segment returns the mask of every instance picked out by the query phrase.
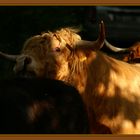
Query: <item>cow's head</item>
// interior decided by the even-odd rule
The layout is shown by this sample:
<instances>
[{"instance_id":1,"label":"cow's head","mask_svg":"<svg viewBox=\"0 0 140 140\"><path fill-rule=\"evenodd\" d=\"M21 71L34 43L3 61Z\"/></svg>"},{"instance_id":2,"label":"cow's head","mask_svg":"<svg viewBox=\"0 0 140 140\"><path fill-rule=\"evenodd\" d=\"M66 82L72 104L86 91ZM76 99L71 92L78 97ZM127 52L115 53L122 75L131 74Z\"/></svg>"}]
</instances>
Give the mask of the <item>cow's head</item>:
<instances>
[{"instance_id":1,"label":"cow's head","mask_svg":"<svg viewBox=\"0 0 140 140\"><path fill-rule=\"evenodd\" d=\"M29 77L30 76L45 77L49 75L49 77L53 77L56 76L56 71L58 72L59 70L67 64L67 57L69 56L70 50L71 49L70 46L72 47L77 41L81 40L81 37L77 34L76 34L75 30L73 30L69 28L64 28L59 31L53 32L44 33L40 35L34 36L28 39L25 43L21 52L21 55L18 56L16 60L16 63L14 67L14 70L16 73L17 74ZM66 73L66 69L62 71L65 71Z\"/></svg>"},{"instance_id":2,"label":"cow's head","mask_svg":"<svg viewBox=\"0 0 140 140\"><path fill-rule=\"evenodd\" d=\"M49 77L53 78L57 76L61 77L60 73L63 73L63 77L69 73L69 59L73 53L74 53L79 50L81 50L84 54L84 52L89 51L96 50L102 47L104 43L105 33L104 28L104 24L105 23L101 22L100 27L100 31L98 39L95 41L87 41L81 40L81 38L77 33L75 30L68 28L64 28L58 31L54 32L50 32L44 33L40 35L34 36L28 39L25 43L20 55L15 56L10 58L12 58L12 59L16 58L16 63L14 67L14 69L15 73L21 75L29 77L34 77L32 76L39 77ZM79 60L83 61L86 56L83 56L83 54L79 54ZM8 58L9 56L3 55Z\"/></svg>"}]
</instances>

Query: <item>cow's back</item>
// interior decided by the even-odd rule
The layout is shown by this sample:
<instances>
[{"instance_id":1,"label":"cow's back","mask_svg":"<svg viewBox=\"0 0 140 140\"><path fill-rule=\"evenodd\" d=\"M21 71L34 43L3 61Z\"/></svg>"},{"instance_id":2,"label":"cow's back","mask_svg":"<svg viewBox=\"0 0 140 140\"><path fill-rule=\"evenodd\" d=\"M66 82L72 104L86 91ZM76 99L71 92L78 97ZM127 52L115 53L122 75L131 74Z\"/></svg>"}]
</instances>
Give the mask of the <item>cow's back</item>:
<instances>
[{"instance_id":1,"label":"cow's back","mask_svg":"<svg viewBox=\"0 0 140 140\"><path fill-rule=\"evenodd\" d=\"M88 74L87 83L87 87L85 91L86 95L88 92L87 103L90 108L93 107L94 110L98 120L100 123L105 125L109 127L113 133L127 133L131 134L136 133L140 133L140 127L139 129L140 124L139 120L140 120L140 71L140 65L130 64L120 61L99 53L96 58L96 62L94 61L90 64L89 68L92 69ZM88 85L92 85L91 89L89 89ZM96 67L95 63L98 64L98 70ZM93 80L91 80L92 76L93 74L94 76ZM93 70L96 69L95 73Z\"/></svg>"}]
</instances>

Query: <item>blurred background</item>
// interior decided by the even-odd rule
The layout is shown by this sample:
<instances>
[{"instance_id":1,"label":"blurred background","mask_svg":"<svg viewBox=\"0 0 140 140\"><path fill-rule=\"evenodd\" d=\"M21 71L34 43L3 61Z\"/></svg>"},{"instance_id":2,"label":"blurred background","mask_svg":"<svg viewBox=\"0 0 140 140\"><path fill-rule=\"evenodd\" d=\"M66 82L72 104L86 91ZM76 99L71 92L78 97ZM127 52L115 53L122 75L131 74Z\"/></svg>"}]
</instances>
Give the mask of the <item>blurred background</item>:
<instances>
[{"instance_id":1,"label":"blurred background","mask_svg":"<svg viewBox=\"0 0 140 140\"><path fill-rule=\"evenodd\" d=\"M140 41L140 6L0 6L0 51L1 51L13 54L18 54L20 51L25 40L31 36L44 32L49 30L52 31L59 28L72 26L76 27L80 27L82 29L80 34L83 39L90 40L95 40L98 35L99 28L98 24L102 19L104 21L106 30L106 38L112 43L120 47L128 47L132 45L135 41ZM13 75L13 63L0 58L0 79L10 77Z\"/></svg>"}]
</instances>

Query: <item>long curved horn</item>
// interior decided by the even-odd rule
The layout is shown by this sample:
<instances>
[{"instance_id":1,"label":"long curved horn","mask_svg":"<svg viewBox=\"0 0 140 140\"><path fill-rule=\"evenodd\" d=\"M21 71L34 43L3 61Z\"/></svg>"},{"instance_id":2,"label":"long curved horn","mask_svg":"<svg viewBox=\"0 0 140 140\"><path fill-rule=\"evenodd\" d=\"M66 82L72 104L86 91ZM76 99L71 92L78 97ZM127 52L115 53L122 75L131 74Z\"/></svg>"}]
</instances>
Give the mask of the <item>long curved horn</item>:
<instances>
[{"instance_id":1,"label":"long curved horn","mask_svg":"<svg viewBox=\"0 0 140 140\"><path fill-rule=\"evenodd\" d=\"M99 26L99 32L98 39L95 41L91 41L81 40L76 43L76 49L78 47L79 48L83 48L91 50L95 51L93 50L98 50L103 47L105 38L105 30L104 23L102 20Z\"/></svg>"},{"instance_id":2,"label":"long curved horn","mask_svg":"<svg viewBox=\"0 0 140 140\"><path fill-rule=\"evenodd\" d=\"M130 50L127 48L121 48L114 46L111 44L105 39L105 46L111 50L111 51L116 52L125 52Z\"/></svg>"},{"instance_id":3,"label":"long curved horn","mask_svg":"<svg viewBox=\"0 0 140 140\"><path fill-rule=\"evenodd\" d=\"M0 57L13 61L17 61L16 60L19 55L12 55L1 52L0 53Z\"/></svg>"},{"instance_id":4,"label":"long curved horn","mask_svg":"<svg viewBox=\"0 0 140 140\"><path fill-rule=\"evenodd\" d=\"M98 39L94 42L96 42L95 45L101 47L96 49L100 49L102 46L103 48L105 37L105 26L103 21L101 21L101 23L99 25L99 32Z\"/></svg>"}]
</instances>

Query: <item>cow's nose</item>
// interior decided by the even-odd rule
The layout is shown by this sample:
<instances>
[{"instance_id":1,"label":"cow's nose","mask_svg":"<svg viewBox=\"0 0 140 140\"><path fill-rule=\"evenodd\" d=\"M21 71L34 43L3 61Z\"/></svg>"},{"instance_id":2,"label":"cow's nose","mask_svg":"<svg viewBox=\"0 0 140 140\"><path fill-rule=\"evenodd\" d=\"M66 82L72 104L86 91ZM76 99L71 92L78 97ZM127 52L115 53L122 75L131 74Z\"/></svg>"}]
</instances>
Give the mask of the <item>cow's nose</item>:
<instances>
[{"instance_id":1,"label":"cow's nose","mask_svg":"<svg viewBox=\"0 0 140 140\"><path fill-rule=\"evenodd\" d=\"M21 72L22 71L26 71L27 65L29 65L30 64L32 60L31 57L24 55L20 56L19 56L16 61L16 63L13 69L15 73Z\"/></svg>"}]
</instances>

